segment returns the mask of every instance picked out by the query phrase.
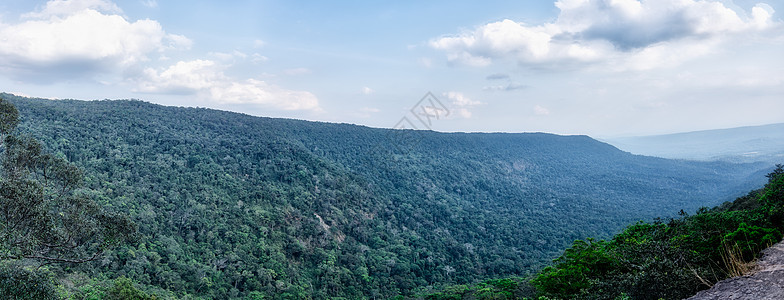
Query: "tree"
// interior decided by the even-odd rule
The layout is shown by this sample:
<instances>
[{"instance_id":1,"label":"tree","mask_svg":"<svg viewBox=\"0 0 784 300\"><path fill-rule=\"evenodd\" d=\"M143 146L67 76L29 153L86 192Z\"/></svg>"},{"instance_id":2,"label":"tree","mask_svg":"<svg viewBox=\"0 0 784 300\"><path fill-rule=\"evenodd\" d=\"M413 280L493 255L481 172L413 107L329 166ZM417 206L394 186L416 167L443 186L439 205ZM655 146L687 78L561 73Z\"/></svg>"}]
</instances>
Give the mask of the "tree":
<instances>
[{"instance_id":1,"label":"tree","mask_svg":"<svg viewBox=\"0 0 784 300\"><path fill-rule=\"evenodd\" d=\"M43 264L56 263L81 263L97 259L107 249L134 236L135 226L127 216L106 210L91 199L81 187L83 175L80 169L64 159L45 152L41 143L32 137L16 135L13 131L18 123L18 112L13 105L0 98L0 164L0 248L0 260L30 259L39 261Z\"/></svg>"},{"instance_id":2,"label":"tree","mask_svg":"<svg viewBox=\"0 0 784 300\"><path fill-rule=\"evenodd\" d=\"M134 284L132 280L124 276L115 279L113 288L109 290L107 297L110 299L135 300L141 300L156 299L148 295L143 291L139 290Z\"/></svg>"},{"instance_id":3,"label":"tree","mask_svg":"<svg viewBox=\"0 0 784 300\"><path fill-rule=\"evenodd\" d=\"M4 299L32 299L41 300L58 299L56 288L56 283L50 271L45 269L37 269L33 270L28 266L21 265L17 262L10 261L6 262L0 262L0 296Z\"/></svg>"},{"instance_id":4,"label":"tree","mask_svg":"<svg viewBox=\"0 0 784 300\"><path fill-rule=\"evenodd\" d=\"M763 205L765 212L769 217L770 221L776 226L784 227L784 165L777 164L775 169L770 173L766 175L768 182L762 190L759 199L759 203Z\"/></svg>"},{"instance_id":5,"label":"tree","mask_svg":"<svg viewBox=\"0 0 784 300\"><path fill-rule=\"evenodd\" d=\"M777 164L772 172L766 175L770 182L772 182L779 178L779 177L784 176L784 165L780 164Z\"/></svg>"}]
</instances>

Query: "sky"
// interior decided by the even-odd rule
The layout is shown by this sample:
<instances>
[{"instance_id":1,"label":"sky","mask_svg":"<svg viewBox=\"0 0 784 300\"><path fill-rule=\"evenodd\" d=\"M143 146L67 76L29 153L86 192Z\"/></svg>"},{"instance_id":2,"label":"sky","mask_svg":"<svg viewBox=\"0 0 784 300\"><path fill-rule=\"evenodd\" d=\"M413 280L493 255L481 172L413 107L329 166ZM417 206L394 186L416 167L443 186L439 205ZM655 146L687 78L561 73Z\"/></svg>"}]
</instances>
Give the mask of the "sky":
<instances>
[{"instance_id":1,"label":"sky","mask_svg":"<svg viewBox=\"0 0 784 300\"><path fill-rule=\"evenodd\" d=\"M0 1L0 91L24 96L58 99L137 99L165 105L204 107L262 116L357 124L375 127L480 132L544 132L611 137L658 134L784 122L784 0L745 1L678 0L440 1L349 1L57 0L48 1L6 0Z\"/></svg>"}]
</instances>

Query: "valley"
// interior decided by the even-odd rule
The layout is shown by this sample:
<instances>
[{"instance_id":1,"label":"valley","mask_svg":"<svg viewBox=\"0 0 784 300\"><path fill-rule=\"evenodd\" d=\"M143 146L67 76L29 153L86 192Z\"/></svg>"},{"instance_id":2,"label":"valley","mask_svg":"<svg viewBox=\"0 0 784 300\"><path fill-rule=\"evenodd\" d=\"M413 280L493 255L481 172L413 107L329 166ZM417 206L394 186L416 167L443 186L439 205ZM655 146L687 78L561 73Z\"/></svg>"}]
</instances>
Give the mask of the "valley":
<instances>
[{"instance_id":1,"label":"valley","mask_svg":"<svg viewBox=\"0 0 784 300\"><path fill-rule=\"evenodd\" d=\"M540 133L443 133L428 131L405 132L418 138L406 150L395 146L394 131L353 125L257 117L208 109L167 107L134 100L101 101L47 100L1 94L18 108L21 120L19 131L41 140L48 150L84 168L86 183L100 203L127 212L139 226L139 240L109 252L103 260L62 271L65 276L101 278L128 277L149 292L165 297L229 298L274 295L279 298L371 298L410 295L444 285L470 283L490 278L532 275L578 238L608 237L634 222L669 216L734 199L763 184L772 165L759 162L732 163L676 160L634 155L586 136L562 136Z\"/></svg>"}]
</instances>

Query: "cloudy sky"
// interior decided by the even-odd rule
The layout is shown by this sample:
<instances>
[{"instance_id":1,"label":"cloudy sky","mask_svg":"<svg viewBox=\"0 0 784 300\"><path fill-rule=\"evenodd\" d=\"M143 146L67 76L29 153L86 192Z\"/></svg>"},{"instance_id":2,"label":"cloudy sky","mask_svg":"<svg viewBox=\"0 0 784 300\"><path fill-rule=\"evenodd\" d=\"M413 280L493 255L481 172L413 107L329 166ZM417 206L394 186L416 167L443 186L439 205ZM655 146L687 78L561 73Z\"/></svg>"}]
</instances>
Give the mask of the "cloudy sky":
<instances>
[{"instance_id":1,"label":"cloudy sky","mask_svg":"<svg viewBox=\"0 0 784 300\"><path fill-rule=\"evenodd\" d=\"M466 1L306 1L56 0L51 1L3 0L0 4L0 91L34 97L86 99L138 99L166 105L208 107L256 115L359 124L377 127L412 127L442 131L538 131L606 137L665 133L784 122L784 0L735 1L654 0Z\"/></svg>"}]
</instances>

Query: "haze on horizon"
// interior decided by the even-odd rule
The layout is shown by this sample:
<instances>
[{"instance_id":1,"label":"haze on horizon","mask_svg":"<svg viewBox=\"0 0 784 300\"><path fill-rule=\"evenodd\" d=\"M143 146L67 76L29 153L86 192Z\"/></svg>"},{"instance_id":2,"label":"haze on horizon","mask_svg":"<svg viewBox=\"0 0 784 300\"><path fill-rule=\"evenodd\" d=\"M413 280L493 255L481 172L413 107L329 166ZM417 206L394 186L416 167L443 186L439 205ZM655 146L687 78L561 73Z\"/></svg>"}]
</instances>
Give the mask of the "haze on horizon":
<instances>
[{"instance_id":1,"label":"haze on horizon","mask_svg":"<svg viewBox=\"0 0 784 300\"><path fill-rule=\"evenodd\" d=\"M784 24L779 12L784 11L784 1L602 0L517 1L488 1L481 3L447 1L376 3L343 1L339 2L251 1L60 0L44 1L11 0L0 2L0 91L33 97L89 99L138 99L166 105L210 107L255 115L358 124L376 127L396 127L425 94L430 91L449 114L442 114L425 128L440 131L538 131L565 134L587 134L600 137L657 134L784 122Z\"/></svg>"}]
</instances>

